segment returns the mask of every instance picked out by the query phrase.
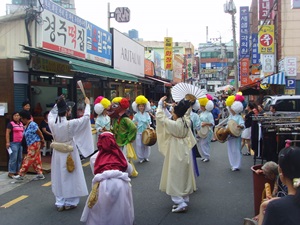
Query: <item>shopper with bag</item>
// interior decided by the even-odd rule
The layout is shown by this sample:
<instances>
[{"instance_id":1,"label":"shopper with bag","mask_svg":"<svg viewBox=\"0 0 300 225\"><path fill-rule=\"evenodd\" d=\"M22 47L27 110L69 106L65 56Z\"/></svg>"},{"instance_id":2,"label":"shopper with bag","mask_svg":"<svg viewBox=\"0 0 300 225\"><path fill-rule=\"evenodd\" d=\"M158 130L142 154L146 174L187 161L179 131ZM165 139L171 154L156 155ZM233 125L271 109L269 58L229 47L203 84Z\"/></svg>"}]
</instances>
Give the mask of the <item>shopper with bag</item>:
<instances>
[{"instance_id":1,"label":"shopper with bag","mask_svg":"<svg viewBox=\"0 0 300 225\"><path fill-rule=\"evenodd\" d=\"M52 191L56 197L55 205L58 211L68 210L76 208L80 201L80 197L88 195L88 191L83 171L78 148L84 157L91 155L94 151L90 120L90 101L86 96L85 101L85 108L84 115L80 118L69 120L67 119L71 113L71 107L69 107L63 96L60 96L57 103L48 115L48 122L54 141L50 144L53 149L51 167L51 173Z\"/></svg>"}]
</instances>

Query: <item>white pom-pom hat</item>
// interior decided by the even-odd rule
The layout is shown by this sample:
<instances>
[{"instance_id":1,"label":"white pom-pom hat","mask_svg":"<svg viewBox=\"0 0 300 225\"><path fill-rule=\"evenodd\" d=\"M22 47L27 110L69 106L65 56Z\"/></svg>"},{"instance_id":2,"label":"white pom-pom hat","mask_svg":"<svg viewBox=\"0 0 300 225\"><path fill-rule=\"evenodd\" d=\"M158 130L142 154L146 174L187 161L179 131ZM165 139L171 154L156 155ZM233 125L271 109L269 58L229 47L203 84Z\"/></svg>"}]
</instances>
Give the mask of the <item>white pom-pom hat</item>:
<instances>
[{"instance_id":1,"label":"white pom-pom hat","mask_svg":"<svg viewBox=\"0 0 300 225\"><path fill-rule=\"evenodd\" d=\"M234 101L232 105L231 104L231 109L237 114L241 113L243 110L243 104L239 101Z\"/></svg>"},{"instance_id":2,"label":"white pom-pom hat","mask_svg":"<svg viewBox=\"0 0 300 225\"><path fill-rule=\"evenodd\" d=\"M212 111L214 107L214 105L213 101L210 100L206 103L205 108L207 111Z\"/></svg>"}]
</instances>

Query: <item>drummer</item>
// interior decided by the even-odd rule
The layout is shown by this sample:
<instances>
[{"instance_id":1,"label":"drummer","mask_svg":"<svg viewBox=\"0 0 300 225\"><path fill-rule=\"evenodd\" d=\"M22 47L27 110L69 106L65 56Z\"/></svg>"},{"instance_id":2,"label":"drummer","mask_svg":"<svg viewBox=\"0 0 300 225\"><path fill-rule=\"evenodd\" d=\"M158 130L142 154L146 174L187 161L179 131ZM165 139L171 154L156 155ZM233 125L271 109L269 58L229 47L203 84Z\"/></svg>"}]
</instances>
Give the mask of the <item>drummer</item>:
<instances>
[{"instance_id":1,"label":"drummer","mask_svg":"<svg viewBox=\"0 0 300 225\"><path fill-rule=\"evenodd\" d=\"M243 106L242 102L244 101L244 97L240 95L232 95L227 98L225 103L229 110L230 116L229 114L228 120L234 120L237 124L237 128L242 129L245 127L243 118L240 114L243 110ZM227 142L228 154L229 162L231 166L231 171L239 171L241 164L242 155L241 150L241 136L236 137L232 135L230 135Z\"/></svg>"},{"instance_id":2,"label":"drummer","mask_svg":"<svg viewBox=\"0 0 300 225\"><path fill-rule=\"evenodd\" d=\"M141 95L138 95L132 105L132 109L136 112L133 117L133 121L137 127L136 144L136 151L138 159L140 163L147 162L149 162L150 151L151 147L144 144L143 145L142 138L142 133L148 128L150 128L151 120L151 118L148 112L152 109L148 100L145 96Z\"/></svg>"},{"instance_id":3,"label":"drummer","mask_svg":"<svg viewBox=\"0 0 300 225\"><path fill-rule=\"evenodd\" d=\"M204 162L208 162L210 159L210 148L211 142L213 135L213 131L214 121L213 116L211 112L214 108L214 104L212 100L212 95L211 97L208 93L205 98L201 98L198 100L200 104L201 109L200 118L201 129L205 129L203 128L208 126L209 130L207 137L203 138L200 137L200 142L199 140L200 146L200 153L202 157L201 160Z\"/></svg>"}]
</instances>

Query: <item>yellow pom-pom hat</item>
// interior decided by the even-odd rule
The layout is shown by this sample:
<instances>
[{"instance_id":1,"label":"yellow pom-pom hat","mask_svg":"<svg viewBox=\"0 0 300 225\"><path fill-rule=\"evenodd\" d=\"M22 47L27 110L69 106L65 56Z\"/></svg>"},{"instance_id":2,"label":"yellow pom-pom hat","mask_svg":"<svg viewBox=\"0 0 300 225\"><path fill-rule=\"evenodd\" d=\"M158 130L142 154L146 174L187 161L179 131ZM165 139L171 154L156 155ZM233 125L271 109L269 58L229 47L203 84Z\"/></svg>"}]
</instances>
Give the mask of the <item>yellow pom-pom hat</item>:
<instances>
[{"instance_id":1,"label":"yellow pom-pom hat","mask_svg":"<svg viewBox=\"0 0 300 225\"><path fill-rule=\"evenodd\" d=\"M102 96L99 96L95 99L94 104L94 110L98 115L102 114L103 110L108 108L111 104L111 102L106 98Z\"/></svg>"},{"instance_id":2,"label":"yellow pom-pom hat","mask_svg":"<svg viewBox=\"0 0 300 225\"><path fill-rule=\"evenodd\" d=\"M146 112L151 110L151 106L150 103L146 97L142 95L138 95L140 96L137 96L135 100L132 104L132 109L136 112L138 112L138 105L145 105L145 110Z\"/></svg>"},{"instance_id":3,"label":"yellow pom-pom hat","mask_svg":"<svg viewBox=\"0 0 300 225\"><path fill-rule=\"evenodd\" d=\"M210 99L211 96L209 94L209 96L202 98L198 99L200 106L205 107L206 110L208 111L212 111L212 110L214 107L213 101L211 100Z\"/></svg>"}]
</instances>

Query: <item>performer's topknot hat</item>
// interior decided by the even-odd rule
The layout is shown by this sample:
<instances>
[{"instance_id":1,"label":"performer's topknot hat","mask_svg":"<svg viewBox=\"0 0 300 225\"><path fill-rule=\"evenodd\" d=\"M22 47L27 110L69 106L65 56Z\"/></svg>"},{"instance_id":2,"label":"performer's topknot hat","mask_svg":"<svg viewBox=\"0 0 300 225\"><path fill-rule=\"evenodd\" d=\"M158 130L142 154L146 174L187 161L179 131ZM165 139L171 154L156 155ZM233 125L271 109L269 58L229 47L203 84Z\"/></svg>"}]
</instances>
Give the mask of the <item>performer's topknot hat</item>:
<instances>
[{"instance_id":1,"label":"performer's topknot hat","mask_svg":"<svg viewBox=\"0 0 300 225\"><path fill-rule=\"evenodd\" d=\"M98 115L102 114L103 110L108 108L111 104L111 102L106 98L102 96L99 96L95 99L94 104L94 110Z\"/></svg>"},{"instance_id":2,"label":"performer's topknot hat","mask_svg":"<svg viewBox=\"0 0 300 225\"><path fill-rule=\"evenodd\" d=\"M150 111L151 109L150 103L146 97L142 95L138 95L140 96L137 96L135 100L132 104L132 109L136 112L138 112L138 105L145 105L145 111Z\"/></svg>"}]
</instances>

